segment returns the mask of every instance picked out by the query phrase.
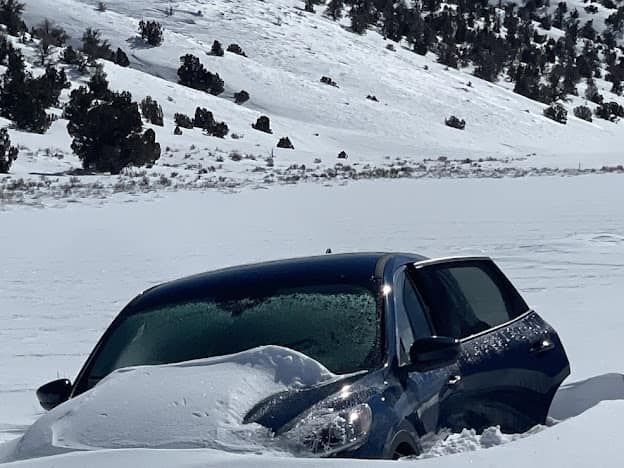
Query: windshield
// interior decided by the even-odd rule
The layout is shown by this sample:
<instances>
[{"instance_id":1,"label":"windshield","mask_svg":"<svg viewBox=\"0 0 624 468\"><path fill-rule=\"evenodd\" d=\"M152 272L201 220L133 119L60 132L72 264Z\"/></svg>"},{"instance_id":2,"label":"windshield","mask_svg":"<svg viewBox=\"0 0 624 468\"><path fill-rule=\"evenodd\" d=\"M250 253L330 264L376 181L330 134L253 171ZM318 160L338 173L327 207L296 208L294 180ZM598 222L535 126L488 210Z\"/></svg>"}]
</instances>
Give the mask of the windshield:
<instances>
[{"instance_id":1,"label":"windshield","mask_svg":"<svg viewBox=\"0 0 624 468\"><path fill-rule=\"evenodd\" d=\"M268 296L244 297L228 299L203 299L157 307L128 315L118 323L98 351L80 391L85 391L115 369L132 366L164 364L236 353L262 345L277 345L294 349L316 360L335 373L341 374L376 367L381 359L381 326L374 292L361 286L345 285L316 285L278 291Z\"/></svg>"}]
</instances>

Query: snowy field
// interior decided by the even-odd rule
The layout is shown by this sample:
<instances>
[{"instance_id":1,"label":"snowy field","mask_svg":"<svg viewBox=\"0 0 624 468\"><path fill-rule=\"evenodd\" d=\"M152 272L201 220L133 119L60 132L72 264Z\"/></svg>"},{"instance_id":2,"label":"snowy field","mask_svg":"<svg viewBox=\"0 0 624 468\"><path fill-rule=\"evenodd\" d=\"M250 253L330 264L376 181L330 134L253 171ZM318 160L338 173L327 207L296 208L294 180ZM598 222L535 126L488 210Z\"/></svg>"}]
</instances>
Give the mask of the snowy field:
<instances>
[{"instance_id":1,"label":"snowy field","mask_svg":"<svg viewBox=\"0 0 624 468\"><path fill-rule=\"evenodd\" d=\"M15 438L42 413L33 394L38 385L58 377L73 378L94 344L116 313L139 291L160 282L204 270L251 261L322 253L330 246L335 253L356 250L399 250L417 252L430 256L484 254L493 256L535 309L559 331L571 361L572 373L559 393L550 416L562 422L518 437L504 435L492 428L480 437L470 433L432 441L427 456L458 454L447 457L405 462L423 466L559 466L563 467L620 466L618 449L624 410L624 383L622 357L624 269L624 179L618 175L542 177L511 179L363 181L329 187L318 184L302 184L228 194L215 191L174 192L136 195L118 194L111 199L59 204L59 208L0 207L0 441ZM267 456L230 454L212 450L174 451L128 450L85 454L75 454L25 463L29 466L223 466L290 466L294 460ZM376 463L308 460L296 465L363 466Z\"/></svg>"}]
</instances>

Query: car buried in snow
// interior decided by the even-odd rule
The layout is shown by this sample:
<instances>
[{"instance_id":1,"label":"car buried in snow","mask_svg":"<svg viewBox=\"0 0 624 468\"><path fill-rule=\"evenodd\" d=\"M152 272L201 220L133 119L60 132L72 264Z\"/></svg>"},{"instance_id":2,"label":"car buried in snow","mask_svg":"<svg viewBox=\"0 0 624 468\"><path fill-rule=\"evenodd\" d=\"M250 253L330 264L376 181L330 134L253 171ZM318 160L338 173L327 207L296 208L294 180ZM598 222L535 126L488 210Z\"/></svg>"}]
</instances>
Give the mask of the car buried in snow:
<instances>
[{"instance_id":1,"label":"car buried in snow","mask_svg":"<svg viewBox=\"0 0 624 468\"><path fill-rule=\"evenodd\" d=\"M238 416L241 426L261 427L274 441L287 440L299 455L391 459L421 453L421 436L444 429L500 427L503 432L522 432L545 421L554 394L569 372L569 363L557 332L529 307L513 285L489 257L429 259L420 255L399 253L351 253L275 261L218 270L159 285L140 294L123 309L98 342L73 384L64 378L45 385L36 392L44 409L57 411L94 391L113 374L138 366L159 366L244 353L251 349L275 346L312 359L331 376L289 388L276 388L254 401L249 401ZM212 387L231 395L252 381L231 382L210 386L208 380L184 385L205 386L202 396L209 398ZM158 425L157 408L149 408L151 428ZM206 446L194 437L184 447ZM165 383L175 388L181 379ZM185 439L183 429L178 428L178 438ZM122 435L110 434L111 439L123 439Z\"/></svg>"}]
</instances>

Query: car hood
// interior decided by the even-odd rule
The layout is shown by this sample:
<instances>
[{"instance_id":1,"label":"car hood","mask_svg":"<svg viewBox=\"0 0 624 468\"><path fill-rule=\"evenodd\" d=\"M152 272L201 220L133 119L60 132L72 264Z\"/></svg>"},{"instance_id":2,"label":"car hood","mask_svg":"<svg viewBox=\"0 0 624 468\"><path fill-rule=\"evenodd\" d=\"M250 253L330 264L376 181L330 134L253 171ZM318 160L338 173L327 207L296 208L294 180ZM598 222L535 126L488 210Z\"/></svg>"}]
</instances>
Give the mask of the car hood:
<instances>
[{"instance_id":1,"label":"car hood","mask_svg":"<svg viewBox=\"0 0 624 468\"><path fill-rule=\"evenodd\" d=\"M280 400L288 415L294 415L307 404L323 398L342 380L313 359L287 348L267 346L228 356L169 365L128 368L114 372L89 391L63 404L41 417L12 446L0 447L0 462L52 455L68 451L113 448L214 448L238 452L272 451L272 430L267 422Z\"/></svg>"}]
</instances>

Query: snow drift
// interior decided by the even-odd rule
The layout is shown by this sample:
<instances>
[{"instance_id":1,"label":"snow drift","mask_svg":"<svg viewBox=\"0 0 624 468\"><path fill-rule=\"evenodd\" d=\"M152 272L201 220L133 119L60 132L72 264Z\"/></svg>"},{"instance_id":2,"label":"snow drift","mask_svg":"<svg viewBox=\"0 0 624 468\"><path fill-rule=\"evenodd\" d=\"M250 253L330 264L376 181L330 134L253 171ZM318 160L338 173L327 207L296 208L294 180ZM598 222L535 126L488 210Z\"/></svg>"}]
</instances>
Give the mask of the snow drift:
<instances>
[{"instance_id":1,"label":"snow drift","mask_svg":"<svg viewBox=\"0 0 624 468\"><path fill-rule=\"evenodd\" d=\"M19 440L0 449L0 462L46 456L76 450L136 448L207 448L222 449L235 452L268 451L271 444L269 431L258 424L242 424L243 417L257 402L279 391L318 384L334 377L325 367L301 353L277 346L266 346L224 357L205 359L170 365L125 368L112 373L91 390L50 411L33 424Z\"/></svg>"}]
</instances>

